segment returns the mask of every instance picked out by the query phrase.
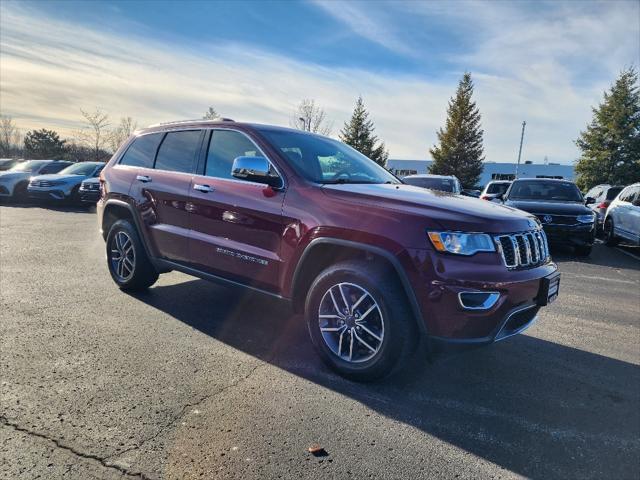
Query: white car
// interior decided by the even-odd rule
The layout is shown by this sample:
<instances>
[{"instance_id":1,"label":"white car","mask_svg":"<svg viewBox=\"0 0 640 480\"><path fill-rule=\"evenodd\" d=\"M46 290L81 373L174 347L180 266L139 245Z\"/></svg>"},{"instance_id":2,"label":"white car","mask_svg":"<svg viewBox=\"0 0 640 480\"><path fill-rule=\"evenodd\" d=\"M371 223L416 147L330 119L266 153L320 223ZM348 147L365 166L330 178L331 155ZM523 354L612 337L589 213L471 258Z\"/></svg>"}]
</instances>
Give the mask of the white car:
<instances>
[{"instance_id":1,"label":"white car","mask_svg":"<svg viewBox=\"0 0 640 480\"><path fill-rule=\"evenodd\" d=\"M604 222L604 232L607 245L612 246L617 244L620 240L624 240L636 245L640 245L640 183L635 183L624 188L610 204L607 211Z\"/></svg>"},{"instance_id":2,"label":"white car","mask_svg":"<svg viewBox=\"0 0 640 480\"><path fill-rule=\"evenodd\" d=\"M30 160L18 164L6 171L0 173L0 197L11 197L15 199L23 200L27 198L27 188L31 177L36 175L51 174L57 173L72 163L67 161L47 160Z\"/></svg>"}]
</instances>

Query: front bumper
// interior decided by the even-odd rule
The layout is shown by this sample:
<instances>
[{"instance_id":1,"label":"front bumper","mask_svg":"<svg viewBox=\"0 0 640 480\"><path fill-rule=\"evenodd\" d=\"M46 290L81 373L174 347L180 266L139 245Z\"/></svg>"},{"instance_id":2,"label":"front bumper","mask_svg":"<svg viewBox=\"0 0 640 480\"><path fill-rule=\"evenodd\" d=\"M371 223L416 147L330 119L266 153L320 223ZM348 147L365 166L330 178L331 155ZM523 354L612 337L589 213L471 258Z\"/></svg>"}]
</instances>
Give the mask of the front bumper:
<instances>
[{"instance_id":1,"label":"front bumper","mask_svg":"<svg viewBox=\"0 0 640 480\"><path fill-rule=\"evenodd\" d=\"M58 189L48 189L29 187L27 189L28 196L35 199L61 201L67 199L68 195L64 190Z\"/></svg>"},{"instance_id":2,"label":"front bumper","mask_svg":"<svg viewBox=\"0 0 640 480\"><path fill-rule=\"evenodd\" d=\"M87 203L97 203L100 198L100 191L98 190L84 190L80 189L79 191L80 199L82 202Z\"/></svg>"},{"instance_id":3,"label":"front bumper","mask_svg":"<svg viewBox=\"0 0 640 480\"><path fill-rule=\"evenodd\" d=\"M590 246L594 244L596 230L594 222L589 224L569 225L543 225L544 231L550 244L560 244L574 246Z\"/></svg>"},{"instance_id":4,"label":"front bumper","mask_svg":"<svg viewBox=\"0 0 640 480\"><path fill-rule=\"evenodd\" d=\"M441 254L430 250L411 251L413 265L417 270L412 281L427 333L431 340L454 344L478 345L491 343L519 333L529 327L535 321L538 310L548 303L546 298L541 297L549 288L549 279L559 281L556 263L550 262L530 269L508 270L496 253L479 253L471 257L462 257ZM485 309L468 309L461 304L460 293L489 292L500 294L498 299Z\"/></svg>"}]
</instances>

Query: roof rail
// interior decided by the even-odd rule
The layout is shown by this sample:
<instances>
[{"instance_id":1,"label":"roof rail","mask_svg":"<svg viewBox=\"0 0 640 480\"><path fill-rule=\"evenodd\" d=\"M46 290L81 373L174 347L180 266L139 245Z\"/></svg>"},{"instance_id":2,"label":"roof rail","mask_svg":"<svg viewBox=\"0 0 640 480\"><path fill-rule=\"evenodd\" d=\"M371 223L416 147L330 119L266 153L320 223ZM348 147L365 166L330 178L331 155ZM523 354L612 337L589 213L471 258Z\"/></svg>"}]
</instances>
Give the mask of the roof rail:
<instances>
[{"instance_id":1,"label":"roof rail","mask_svg":"<svg viewBox=\"0 0 640 480\"><path fill-rule=\"evenodd\" d=\"M149 126L149 128L154 127L175 124L188 124L201 123L224 122L234 122L234 120L230 118L226 118L222 118L210 119L199 119L181 120L162 122L154 124Z\"/></svg>"}]
</instances>

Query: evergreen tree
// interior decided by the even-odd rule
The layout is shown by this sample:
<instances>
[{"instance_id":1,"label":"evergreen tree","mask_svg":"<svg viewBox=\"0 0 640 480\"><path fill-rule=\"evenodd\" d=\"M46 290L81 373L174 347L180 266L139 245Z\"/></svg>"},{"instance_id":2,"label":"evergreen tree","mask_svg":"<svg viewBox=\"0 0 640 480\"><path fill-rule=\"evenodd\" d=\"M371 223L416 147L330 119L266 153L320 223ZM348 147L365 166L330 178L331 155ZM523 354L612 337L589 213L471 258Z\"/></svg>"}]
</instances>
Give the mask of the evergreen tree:
<instances>
[{"instance_id":1,"label":"evergreen tree","mask_svg":"<svg viewBox=\"0 0 640 480\"><path fill-rule=\"evenodd\" d=\"M358 97L352 116L349 122L345 122L344 126L339 135L341 141L357 150L383 167L386 167L388 157L388 153L383 142L378 143L378 138L374 134L375 129L373 123L369 118L369 114L365 108L362 97Z\"/></svg>"},{"instance_id":2,"label":"evergreen tree","mask_svg":"<svg viewBox=\"0 0 640 480\"><path fill-rule=\"evenodd\" d=\"M466 72L463 76L456 91L456 95L449 101L446 124L444 129L440 128L437 133L439 145L431 148L430 153L434 161L429 169L429 173L443 175L455 175L466 189L474 187L477 183L483 170L483 131L480 124L481 116L472 96L474 88L470 73Z\"/></svg>"},{"instance_id":3,"label":"evergreen tree","mask_svg":"<svg viewBox=\"0 0 640 480\"><path fill-rule=\"evenodd\" d=\"M56 132L51 130L42 129L40 130L33 130L26 133L24 140L25 156L31 159L57 159L63 156L65 144L66 140L61 140Z\"/></svg>"},{"instance_id":4,"label":"evergreen tree","mask_svg":"<svg viewBox=\"0 0 640 480\"><path fill-rule=\"evenodd\" d=\"M214 108L215 107L210 106L203 116L202 119L207 120L215 120L220 118L220 116Z\"/></svg>"},{"instance_id":5,"label":"evergreen tree","mask_svg":"<svg viewBox=\"0 0 640 480\"><path fill-rule=\"evenodd\" d=\"M640 181L640 94L638 84L638 73L633 67L622 71L609 91L604 93L604 100L597 108L593 108L593 117L591 122L581 134L576 143L582 153L576 163L577 183L581 189L586 190L599 183L622 184L624 185Z\"/></svg>"}]
</instances>

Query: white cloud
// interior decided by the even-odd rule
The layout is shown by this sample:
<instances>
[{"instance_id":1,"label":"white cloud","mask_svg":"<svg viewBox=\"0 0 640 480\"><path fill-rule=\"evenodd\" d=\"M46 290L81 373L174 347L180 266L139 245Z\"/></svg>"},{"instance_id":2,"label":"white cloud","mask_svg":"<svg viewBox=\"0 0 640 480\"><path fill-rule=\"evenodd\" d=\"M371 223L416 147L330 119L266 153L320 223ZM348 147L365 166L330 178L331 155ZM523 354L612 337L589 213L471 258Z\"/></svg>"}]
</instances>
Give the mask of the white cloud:
<instances>
[{"instance_id":1,"label":"white cloud","mask_svg":"<svg viewBox=\"0 0 640 480\"><path fill-rule=\"evenodd\" d=\"M116 121L121 116L133 116L141 125L183 118L197 118L212 104L221 114L240 120L287 125L294 106L303 98L315 98L334 121L335 134L350 114L356 97L362 94L380 136L387 144L392 158L425 158L445 117L446 104L462 71L469 68L475 74L477 103L482 112L487 161L513 161L517 152L521 120L528 120L524 158L539 161L547 154L551 161L570 161L578 155L573 141L590 118L590 106L599 101L603 91L623 66L633 63L638 54L637 42L632 41L639 27L623 23L629 12L614 9L606 15L585 13L565 18L524 20L511 9L502 10L483 8L462 18L439 10L436 16L465 28L465 22L479 21L478 42L468 53L453 60L458 66L445 80L344 68L328 68L237 44L192 48L139 35L94 29L50 18L3 2L1 19L0 108L3 114L12 115L23 129L48 127L67 135L80 125L79 108L103 107ZM591 82L586 78L575 80L576 62L586 72L591 66L597 74ZM392 41L388 48L403 49L389 26L385 41ZM501 29L491 23L497 19L514 22ZM416 15L434 16L433 7L428 11L411 11ZM368 21L351 12L362 26ZM409 4L414 10L421 5Z\"/></svg>"},{"instance_id":2,"label":"white cloud","mask_svg":"<svg viewBox=\"0 0 640 480\"><path fill-rule=\"evenodd\" d=\"M415 55L416 52L397 37L389 26L389 19L382 15L380 19L376 18L369 12L362 8L360 4L353 2L330 0L311 0L311 3L315 5L337 20L341 22L351 29L356 34L370 41L378 44L396 53L411 55Z\"/></svg>"}]
</instances>

